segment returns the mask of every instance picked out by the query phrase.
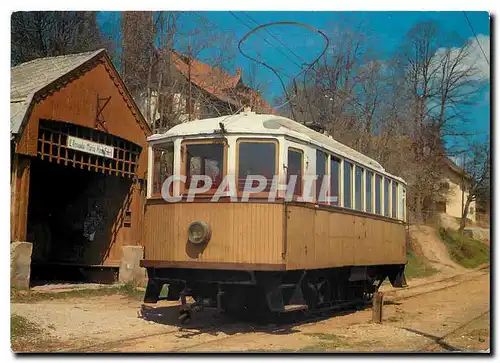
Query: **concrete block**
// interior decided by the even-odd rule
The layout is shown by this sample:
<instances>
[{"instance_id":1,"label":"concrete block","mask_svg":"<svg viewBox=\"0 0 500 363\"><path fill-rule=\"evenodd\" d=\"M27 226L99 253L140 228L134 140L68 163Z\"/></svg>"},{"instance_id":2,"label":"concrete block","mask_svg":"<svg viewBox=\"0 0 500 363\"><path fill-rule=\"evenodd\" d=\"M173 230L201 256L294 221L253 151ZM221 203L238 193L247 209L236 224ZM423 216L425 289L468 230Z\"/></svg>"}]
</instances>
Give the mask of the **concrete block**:
<instances>
[{"instance_id":1,"label":"concrete block","mask_svg":"<svg viewBox=\"0 0 500 363\"><path fill-rule=\"evenodd\" d=\"M146 269L140 267L140 262L143 257L144 251L143 246L122 246L122 257L120 262L119 275L118 279L120 283L131 284L138 286L145 286L147 283L147 276Z\"/></svg>"},{"instance_id":2,"label":"concrete block","mask_svg":"<svg viewBox=\"0 0 500 363\"><path fill-rule=\"evenodd\" d=\"M32 252L33 248L33 244L28 242L11 242L11 286L20 289L29 289L30 281L30 269Z\"/></svg>"}]
</instances>

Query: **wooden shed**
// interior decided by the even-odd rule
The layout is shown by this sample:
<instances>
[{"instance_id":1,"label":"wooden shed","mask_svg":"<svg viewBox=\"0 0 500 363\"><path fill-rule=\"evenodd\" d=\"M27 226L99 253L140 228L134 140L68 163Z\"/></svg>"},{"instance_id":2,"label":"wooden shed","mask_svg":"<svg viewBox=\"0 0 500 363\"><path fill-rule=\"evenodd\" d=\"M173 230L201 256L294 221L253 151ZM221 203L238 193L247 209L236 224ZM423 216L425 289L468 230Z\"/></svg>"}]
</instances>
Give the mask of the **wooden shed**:
<instances>
[{"instance_id":1,"label":"wooden shed","mask_svg":"<svg viewBox=\"0 0 500 363\"><path fill-rule=\"evenodd\" d=\"M38 59L11 68L11 241L25 241L33 243L32 264L113 267L119 266L122 245L141 245L141 229L147 167L147 136L151 133L148 126L105 50Z\"/></svg>"}]
</instances>

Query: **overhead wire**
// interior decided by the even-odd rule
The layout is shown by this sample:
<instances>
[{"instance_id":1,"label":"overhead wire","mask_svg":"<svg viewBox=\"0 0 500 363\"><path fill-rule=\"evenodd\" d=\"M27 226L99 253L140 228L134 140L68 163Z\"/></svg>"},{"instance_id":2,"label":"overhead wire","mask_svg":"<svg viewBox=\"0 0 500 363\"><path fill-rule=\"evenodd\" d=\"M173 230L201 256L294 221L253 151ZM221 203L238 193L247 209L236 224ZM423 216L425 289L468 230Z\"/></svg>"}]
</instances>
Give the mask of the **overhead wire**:
<instances>
[{"instance_id":1,"label":"overhead wire","mask_svg":"<svg viewBox=\"0 0 500 363\"><path fill-rule=\"evenodd\" d=\"M310 115L314 122L316 121L314 113L312 112L312 108L307 89L306 85L307 77L306 79L309 69L313 68L316 62L313 62L304 73L303 82L303 89L306 100L306 104L307 104ZM270 35L274 39L280 43L283 47L296 57L304 63L302 64L306 66L310 63L303 58L285 44L282 40L277 37L267 29L264 28L264 31ZM261 25L252 17L247 12L243 12L246 16L258 26ZM295 95L297 91L295 80L300 74L298 74L293 78L292 82L295 88ZM325 51L328 46L325 48ZM320 57L321 58L322 54ZM285 102L288 103L290 102ZM328 42L328 38L327 39Z\"/></svg>"},{"instance_id":2,"label":"overhead wire","mask_svg":"<svg viewBox=\"0 0 500 363\"><path fill-rule=\"evenodd\" d=\"M239 112L245 107L243 106L237 110L229 115L221 121L223 123L228 120L231 116L233 116ZM287 77L293 80L294 79L300 75L300 74L305 71L303 70L296 75L294 76L290 75L287 73L280 70L281 74L282 73ZM247 27L252 30L253 28L249 26L246 22L243 21L232 12L230 12L233 16L241 22ZM281 108L282 107L289 103L289 102L295 98L296 97L294 97L277 106L273 107L275 109ZM274 48L281 52L284 56L288 57L287 55L283 53L266 39L259 35L261 38ZM203 17L195 11L190 12L196 16L200 19L206 21L208 21ZM210 22L211 25L218 28L223 31L228 31L224 29L222 29L217 25L213 23ZM267 84L271 83L272 79L266 83ZM300 65L298 67L302 68Z\"/></svg>"},{"instance_id":3,"label":"overhead wire","mask_svg":"<svg viewBox=\"0 0 500 363\"><path fill-rule=\"evenodd\" d=\"M323 32L316 28L309 25L297 22L283 21L285 22L276 22L260 25L255 19L245 12L242 12L258 27L252 27L241 18L231 11L230 12L231 15L245 26L250 29L250 32L245 35L238 43L238 48L241 54L247 58L271 70L276 75L280 82L285 93L286 101L280 105L274 107L275 109L283 107L297 97L296 93L293 98L289 95L285 85L279 73L291 79L294 84L296 80L302 73L304 76L303 82L304 84L304 92L309 110L313 119L314 119L314 115L312 111L306 87L306 80L307 74L323 56L328 48L329 44L329 38ZM251 57L244 53L241 48L242 42L259 29L263 29L274 39L292 54L304 63L303 64L299 64L287 54L270 42L264 37L257 33L258 36L265 42L276 50L301 69L302 70L293 76L288 74L282 70L277 70L266 63ZM266 28L273 25L291 25L304 27L312 31L320 34L325 39L326 43L320 55L314 59L314 61L310 63L291 49ZM290 109L292 113L292 117L295 118L293 106ZM195 12L192 13L199 17L201 16ZM307 65L307 69L303 67Z\"/></svg>"},{"instance_id":4,"label":"overhead wire","mask_svg":"<svg viewBox=\"0 0 500 363\"><path fill-rule=\"evenodd\" d=\"M304 73L304 77L306 77L307 72L318 62L325 53L328 48L329 44L329 40L327 36L323 32L316 28L306 24L297 22L287 21L283 21L281 22L274 22L266 24L263 24L251 29L238 43L238 48L241 54L245 57L271 70L276 76L279 80L281 84L285 94L288 103L290 103L291 99L283 80L276 69L265 62L261 61L250 56L243 51L241 47L242 43L251 35L255 33L259 30L275 25L291 25L304 27L323 36L326 41L325 47L320 54L314 61L310 63L308 67L300 72L293 78L293 82L300 74ZM292 105L290 108L293 117L295 120L295 113Z\"/></svg>"},{"instance_id":5,"label":"overhead wire","mask_svg":"<svg viewBox=\"0 0 500 363\"><path fill-rule=\"evenodd\" d=\"M263 30L279 43L292 54L302 62L303 62L303 66L304 65L310 64L308 62L285 44L282 40L277 37L267 29ZM249 15L248 12L243 12L250 20L258 26L262 25L261 24L257 22L254 18Z\"/></svg>"},{"instance_id":6,"label":"overhead wire","mask_svg":"<svg viewBox=\"0 0 500 363\"><path fill-rule=\"evenodd\" d=\"M284 56L293 62L297 67L302 68L302 65L298 64L295 60L291 59L287 54L281 51L281 49L280 49L270 42L264 37L258 34L257 35L269 45L275 49ZM252 31L253 27L249 25L232 11L230 11L230 14L243 24Z\"/></svg>"},{"instance_id":7,"label":"overhead wire","mask_svg":"<svg viewBox=\"0 0 500 363\"><path fill-rule=\"evenodd\" d=\"M476 40L478 45L488 65L490 65L489 61L479 41L476 33L465 11L463 11L463 13L470 28Z\"/></svg>"}]
</instances>

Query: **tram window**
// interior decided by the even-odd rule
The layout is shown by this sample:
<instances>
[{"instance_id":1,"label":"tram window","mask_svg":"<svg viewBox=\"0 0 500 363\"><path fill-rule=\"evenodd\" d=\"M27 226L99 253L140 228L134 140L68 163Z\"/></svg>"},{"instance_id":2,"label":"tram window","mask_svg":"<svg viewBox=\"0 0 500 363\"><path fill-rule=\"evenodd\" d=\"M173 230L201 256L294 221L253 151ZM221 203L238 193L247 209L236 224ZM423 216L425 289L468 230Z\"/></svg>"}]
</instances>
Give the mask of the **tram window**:
<instances>
[{"instance_id":1,"label":"tram window","mask_svg":"<svg viewBox=\"0 0 500 363\"><path fill-rule=\"evenodd\" d=\"M339 191L340 169L340 165L341 161L340 160L333 157L331 157L331 161L330 165L331 169L330 192L330 196L331 204L337 206L339 205L339 195L340 197Z\"/></svg>"},{"instance_id":2,"label":"tram window","mask_svg":"<svg viewBox=\"0 0 500 363\"><path fill-rule=\"evenodd\" d=\"M322 201L320 202L325 202L325 198L326 194L322 196L320 194L323 182L325 180L327 165L327 154L317 149L316 154L316 173L317 177L316 182L316 202Z\"/></svg>"},{"instance_id":3,"label":"tram window","mask_svg":"<svg viewBox=\"0 0 500 363\"><path fill-rule=\"evenodd\" d=\"M164 147L153 147L153 186L152 195L161 195L161 191L163 183L167 178L173 174L174 148L172 142Z\"/></svg>"},{"instance_id":4,"label":"tram window","mask_svg":"<svg viewBox=\"0 0 500 363\"><path fill-rule=\"evenodd\" d=\"M288 151L287 179L287 186L291 176L296 175L297 177L294 190L293 195L301 195L303 170L302 169L302 159L303 155L302 151L295 149L289 148Z\"/></svg>"},{"instance_id":5,"label":"tram window","mask_svg":"<svg viewBox=\"0 0 500 363\"><path fill-rule=\"evenodd\" d=\"M264 176L267 180L267 185L264 191L268 191L270 190L273 178L276 173L276 159L277 151L276 142L272 141L259 142L251 141L242 141L238 143L238 190L243 190L248 175L255 175Z\"/></svg>"},{"instance_id":6,"label":"tram window","mask_svg":"<svg viewBox=\"0 0 500 363\"><path fill-rule=\"evenodd\" d=\"M355 166L355 209L360 211L363 210L363 203L362 199L363 193L362 191L363 187L363 168L359 167L360 166Z\"/></svg>"},{"instance_id":7,"label":"tram window","mask_svg":"<svg viewBox=\"0 0 500 363\"><path fill-rule=\"evenodd\" d=\"M352 168L353 168L352 164L346 161L344 161L344 207L348 208L352 208Z\"/></svg>"},{"instance_id":8,"label":"tram window","mask_svg":"<svg viewBox=\"0 0 500 363\"><path fill-rule=\"evenodd\" d=\"M367 170L366 169L365 178L365 184L366 188L365 195L365 200L366 212L372 213L372 205L373 201L372 188L373 173L371 171Z\"/></svg>"},{"instance_id":9,"label":"tram window","mask_svg":"<svg viewBox=\"0 0 500 363\"><path fill-rule=\"evenodd\" d=\"M375 213L380 214L381 214L381 188L382 178L381 176L377 174L375 180Z\"/></svg>"},{"instance_id":10,"label":"tram window","mask_svg":"<svg viewBox=\"0 0 500 363\"><path fill-rule=\"evenodd\" d=\"M404 222L405 218L405 206L406 190L401 184L400 187L399 206L399 219L403 220Z\"/></svg>"},{"instance_id":11,"label":"tram window","mask_svg":"<svg viewBox=\"0 0 500 363\"><path fill-rule=\"evenodd\" d=\"M392 197L391 201L392 207L392 216L393 218L397 218L397 186L398 184L394 181L392 181Z\"/></svg>"},{"instance_id":12,"label":"tram window","mask_svg":"<svg viewBox=\"0 0 500 363\"><path fill-rule=\"evenodd\" d=\"M187 160L186 167L186 183L189 188L191 177L195 175L205 175L210 177L212 181L211 189L216 189L222 181L223 177L223 165L224 145L221 143L208 143L204 144L187 144L186 149ZM200 186L204 183L200 181L201 185Z\"/></svg>"},{"instance_id":13,"label":"tram window","mask_svg":"<svg viewBox=\"0 0 500 363\"><path fill-rule=\"evenodd\" d=\"M390 180L386 178L384 178L384 216L389 217L390 213L389 204L390 194L389 196L390 190Z\"/></svg>"}]
</instances>

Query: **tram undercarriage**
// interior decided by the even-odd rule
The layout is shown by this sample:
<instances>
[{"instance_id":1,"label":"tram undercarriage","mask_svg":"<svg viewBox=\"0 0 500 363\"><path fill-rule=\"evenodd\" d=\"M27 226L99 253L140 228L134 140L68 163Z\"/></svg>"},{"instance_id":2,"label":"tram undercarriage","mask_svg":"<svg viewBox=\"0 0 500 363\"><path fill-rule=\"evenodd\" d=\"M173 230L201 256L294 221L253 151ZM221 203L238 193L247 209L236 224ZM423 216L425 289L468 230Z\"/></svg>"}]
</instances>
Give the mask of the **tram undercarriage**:
<instances>
[{"instance_id":1,"label":"tram undercarriage","mask_svg":"<svg viewBox=\"0 0 500 363\"><path fill-rule=\"evenodd\" d=\"M316 311L332 308L339 305L367 301L387 277L394 287L405 287L404 265L383 265L381 266L362 266L307 270L275 271L240 271L172 268L148 268L148 282L144 302L155 303L160 300L181 301L182 305L179 318L183 323L192 319L196 312L204 308L215 308L227 314L250 317L257 316L261 317L269 315L301 310ZM164 284L168 285L167 296L159 297ZM195 302L187 303L189 296Z\"/></svg>"}]
</instances>

